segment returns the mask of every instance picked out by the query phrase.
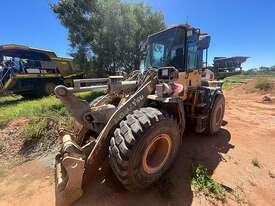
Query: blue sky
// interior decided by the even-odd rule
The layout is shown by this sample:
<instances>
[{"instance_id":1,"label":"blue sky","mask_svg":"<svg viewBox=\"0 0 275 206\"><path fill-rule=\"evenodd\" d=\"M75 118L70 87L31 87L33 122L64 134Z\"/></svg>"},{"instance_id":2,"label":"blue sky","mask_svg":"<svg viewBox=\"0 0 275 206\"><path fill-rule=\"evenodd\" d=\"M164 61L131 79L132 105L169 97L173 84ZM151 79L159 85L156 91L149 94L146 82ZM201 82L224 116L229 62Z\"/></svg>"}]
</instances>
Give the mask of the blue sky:
<instances>
[{"instance_id":1,"label":"blue sky","mask_svg":"<svg viewBox=\"0 0 275 206\"><path fill-rule=\"evenodd\" d=\"M188 0L144 0L148 3L151 4L154 10L161 11L165 14L165 18L167 25L185 23L186 21L193 26L201 28L202 31L207 32L212 36L211 45L209 50L210 62L214 56L227 56L244 55L252 57L244 66L246 68L257 67L262 65L269 66L275 65L275 0L269 0ZM20 0L2 0L0 16L1 21L0 38L0 44L12 43L23 44L36 47L49 49L55 51L58 55L67 56L70 51L69 42L67 39L67 32L49 8L49 2L54 0L28 0L24 1Z\"/></svg>"}]
</instances>

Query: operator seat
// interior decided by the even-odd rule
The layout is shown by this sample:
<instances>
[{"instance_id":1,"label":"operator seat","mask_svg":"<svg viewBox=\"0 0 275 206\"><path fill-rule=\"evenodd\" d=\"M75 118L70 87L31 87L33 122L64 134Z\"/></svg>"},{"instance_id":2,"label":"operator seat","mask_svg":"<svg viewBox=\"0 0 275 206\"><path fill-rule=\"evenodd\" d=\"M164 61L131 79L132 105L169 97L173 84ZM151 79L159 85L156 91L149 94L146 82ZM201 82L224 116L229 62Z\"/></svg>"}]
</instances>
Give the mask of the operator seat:
<instances>
[{"instance_id":1,"label":"operator seat","mask_svg":"<svg viewBox=\"0 0 275 206\"><path fill-rule=\"evenodd\" d=\"M184 68L184 52L183 48L177 48L176 51L176 53L171 62L171 66L173 66L178 69L181 70Z\"/></svg>"}]
</instances>

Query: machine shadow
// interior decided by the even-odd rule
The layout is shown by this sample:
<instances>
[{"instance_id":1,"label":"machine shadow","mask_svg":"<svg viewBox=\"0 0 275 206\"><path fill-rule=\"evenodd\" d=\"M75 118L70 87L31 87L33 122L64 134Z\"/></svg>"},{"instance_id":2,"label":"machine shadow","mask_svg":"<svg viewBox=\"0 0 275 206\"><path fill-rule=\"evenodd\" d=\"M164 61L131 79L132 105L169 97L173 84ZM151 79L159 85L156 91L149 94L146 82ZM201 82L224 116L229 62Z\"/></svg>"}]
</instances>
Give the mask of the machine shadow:
<instances>
[{"instance_id":1,"label":"machine shadow","mask_svg":"<svg viewBox=\"0 0 275 206\"><path fill-rule=\"evenodd\" d=\"M2 107L14 105L19 103L27 99L21 98L17 99L13 99L4 101L0 101L0 107Z\"/></svg>"},{"instance_id":2,"label":"machine shadow","mask_svg":"<svg viewBox=\"0 0 275 206\"><path fill-rule=\"evenodd\" d=\"M163 178L169 181L161 181L145 191L137 193L129 192L123 189L111 170L107 162L104 163L104 167L100 172L97 177L93 177L88 187L79 201L75 202L75 206L109 205L118 206L124 205L139 206L160 205L158 206L175 205L190 206L193 201L193 193L191 189L192 169L192 164L201 164L207 167L211 173L215 170L218 165L223 159L222 154L226 153L231 149L235 147L229 143L231 137L230 132L222 128L216 135L212 136L201 135L191 131L186 131L183 137L183 144L180 150L177 158L171 169L165 174ZM162 192L167 190L171 194L169 198L165 197ZM172 186L167 187L166 183L172 181ZM160 190L161 186L165 190Z\"/></svg>"}]
</instances>

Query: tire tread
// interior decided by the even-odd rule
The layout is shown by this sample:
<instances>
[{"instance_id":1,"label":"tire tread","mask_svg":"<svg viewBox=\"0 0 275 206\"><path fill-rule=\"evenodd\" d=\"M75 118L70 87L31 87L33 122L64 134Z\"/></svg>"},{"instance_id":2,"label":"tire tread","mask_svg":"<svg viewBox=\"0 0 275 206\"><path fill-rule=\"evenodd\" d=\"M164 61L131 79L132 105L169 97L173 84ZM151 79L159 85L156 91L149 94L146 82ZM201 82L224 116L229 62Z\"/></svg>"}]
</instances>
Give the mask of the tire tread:
<instances>
[{"instance_id":1,"label":"tire tread","mask_svg":"<svg viewBox=\"0 0 275 206\"><path fill-rule=\"evenodd\" d=\"M131 148L135 145L146 129L154 123L166 118L172 118L167 115L163 113L159 110L151 107L146 107L148 108L143 108L136 110L131 114L127 115L125 120L121 121L118 128L114 131L114 137L111 137L109 150L110 164L116 176L126 189L130 190L134 190L136 189L134 185L131 185L127 171L129 164L129 157L131 153Z\"/></svg>"}]
</instances>

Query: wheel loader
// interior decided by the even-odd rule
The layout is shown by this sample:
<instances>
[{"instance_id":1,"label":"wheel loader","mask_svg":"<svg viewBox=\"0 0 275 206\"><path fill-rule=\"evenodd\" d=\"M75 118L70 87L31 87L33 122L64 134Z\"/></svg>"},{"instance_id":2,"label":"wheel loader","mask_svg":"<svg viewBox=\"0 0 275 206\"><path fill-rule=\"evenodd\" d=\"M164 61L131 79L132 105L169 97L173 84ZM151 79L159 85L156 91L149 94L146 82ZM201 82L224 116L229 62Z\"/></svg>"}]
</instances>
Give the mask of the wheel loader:
<instances>
[{"instance_id":1,"label":"wheel loader","mask_svg":"<svg viewBox=\"0 0 275 206\"><path fill-rule=\"evenodd\" d=\"M143 72L137 71L129 74L127 78L120 76L109 76L107 84L100 84L88 87L82 87L68 88L64 86L57 86L54 93L65 105L77 122L81 125L81 129L77 135L73 136L65 134L62 139L62 148L56 158L56 206L68 206L81 197L88 184L93 184L89 180L101 168L103 161L108 160L115 175L122 185L128 190L133 192L142 190L150 186L164 174L174 161L181 144L184 133L186 127L190 127L199 133L206 133L211 135L219 131L223 120L225 105L225 100L221 87L210 85L211 81L204 78L203 59L203 53L209 46L210 36L189 25L178 25L149 36L147 42L147 55ZM101 96L90 103L76 97L74 93L81 91L106 91L105 95Z\"/></svg>"}]
</instances>

